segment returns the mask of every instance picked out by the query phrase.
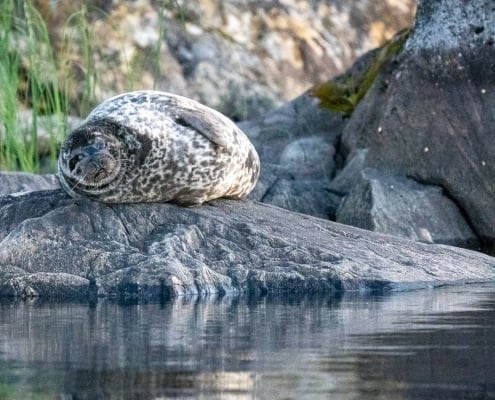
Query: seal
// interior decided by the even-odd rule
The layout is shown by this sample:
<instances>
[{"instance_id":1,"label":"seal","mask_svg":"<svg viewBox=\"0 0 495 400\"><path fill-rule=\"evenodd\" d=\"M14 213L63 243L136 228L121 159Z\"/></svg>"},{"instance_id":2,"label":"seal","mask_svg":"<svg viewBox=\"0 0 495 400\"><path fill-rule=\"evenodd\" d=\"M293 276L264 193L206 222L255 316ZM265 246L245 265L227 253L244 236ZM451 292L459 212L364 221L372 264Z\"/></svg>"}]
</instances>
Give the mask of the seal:
<instances>
[{"instance_id":1,"label":"seal","mask_svg":"<svg viewBox=\"0 0 495 400\"><path fill-rule=\"evenodd\" d=\"M62 145L58 160L58 175L62 186L71 196L77 198L83 196L107 203L162 202L172 202L187 206L199 205L210 200L221 197L240 199L244 197L253 189L259 176L260 162L256 150L245 134L230 120L220 113L188 98L160 91L137 91L118 95L103 102L92 111L79 127L70 133Z\"/></svg>"}]
</instances>

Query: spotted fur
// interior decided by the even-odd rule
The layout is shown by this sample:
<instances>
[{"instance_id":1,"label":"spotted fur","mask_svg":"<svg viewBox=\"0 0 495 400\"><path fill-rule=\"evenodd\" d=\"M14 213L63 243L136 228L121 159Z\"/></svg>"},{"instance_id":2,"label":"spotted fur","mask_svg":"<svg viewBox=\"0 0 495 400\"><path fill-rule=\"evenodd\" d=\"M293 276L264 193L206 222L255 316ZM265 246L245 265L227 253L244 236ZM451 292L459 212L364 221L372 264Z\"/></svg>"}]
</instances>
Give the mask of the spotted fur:
<instances>
[{"instance_id":1,"label":"spotted fur","mask_svg":"<svg viewBox=\"0 0 495 400\"><path fill-rule=\"evenodd\" d=\"M139 91L119 95L105 101L94 109L83 123L68 136L61 149L58 162L60 182L65 189L72 197L86 196L107 203L157 202L174 202L185 205L197 205L215 198L224 197L238 199L247 195L255 186L260 170L259 158L252 144L242 131L231 121L220 113L194 101L177 95L154 91Z\"/></svg>"}]
</instances>

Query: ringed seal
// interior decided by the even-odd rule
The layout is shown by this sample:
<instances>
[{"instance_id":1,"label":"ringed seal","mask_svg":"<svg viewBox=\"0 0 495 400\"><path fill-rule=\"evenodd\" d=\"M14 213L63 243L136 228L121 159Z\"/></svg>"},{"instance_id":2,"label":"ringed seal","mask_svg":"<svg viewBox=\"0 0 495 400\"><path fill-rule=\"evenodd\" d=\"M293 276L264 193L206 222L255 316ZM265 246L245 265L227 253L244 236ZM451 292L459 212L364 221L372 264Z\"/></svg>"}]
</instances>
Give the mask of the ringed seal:
<instances>
[{"instance_id":1,"label":"ringed seal","mask_svg":"<svg viewBox=\"0 0 495 400\"><path fill-rule=\"evenodd\" d=\"M220 197L239 199L245 197L255 186L260 170L260 162L257 152L245 134L230 120L218 112L190 99L169 93L154 91L136 91L115 96L98 105L80 126L70 133L62 145L58 161L58 176L63 187L73 197L85 196L106 203L158 202L174 202L182 205L193 206Z\"/></svg>"}]
</instances>

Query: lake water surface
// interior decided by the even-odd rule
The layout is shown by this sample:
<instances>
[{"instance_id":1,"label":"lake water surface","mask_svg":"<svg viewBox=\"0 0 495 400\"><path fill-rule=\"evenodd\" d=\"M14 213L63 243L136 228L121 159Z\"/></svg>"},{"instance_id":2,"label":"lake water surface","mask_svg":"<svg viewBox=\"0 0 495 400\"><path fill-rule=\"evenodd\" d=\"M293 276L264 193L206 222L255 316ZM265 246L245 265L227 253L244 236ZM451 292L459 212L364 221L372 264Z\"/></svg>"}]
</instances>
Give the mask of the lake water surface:
<instances>
[{"instance_id":1,"label":"lake water surface","mask_svg":"<svg viewBox=\"0 0 495 400\"><path fill-rule=\"evenodd\" d=\"M495 399L495 285L467 285L411 292L374 295L347 294L339 297L295 298L224 298L220 300L178 300L161 304L125 305L103 302L93 307L86 305L4 301L0 303L0 399L234 399Z\"/></svg>"}]
</instances>

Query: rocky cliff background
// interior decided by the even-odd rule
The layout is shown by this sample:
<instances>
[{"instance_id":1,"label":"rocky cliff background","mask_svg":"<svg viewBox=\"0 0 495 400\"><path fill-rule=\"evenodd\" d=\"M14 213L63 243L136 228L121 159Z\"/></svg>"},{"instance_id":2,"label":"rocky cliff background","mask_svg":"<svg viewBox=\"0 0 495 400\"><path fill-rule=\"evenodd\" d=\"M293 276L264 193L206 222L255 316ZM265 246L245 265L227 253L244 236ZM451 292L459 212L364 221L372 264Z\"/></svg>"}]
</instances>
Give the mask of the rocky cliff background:
<instances>
[{"instance_id":1,"label":"rocky cliff background","mask_svg":"<svg viewBox=\"0 0 495 400\"><path fill-rule=\"evenodd\" d=\"M278 0L225 0L155 1L151 0L121 1L95 0L84 2L38 0L33 3L49 27L50 40L55 51L59 81L67 83L61 89L69 96L72 113L83 117L96 104L115 93L137 89L155 89L169 91L193 98L221 111L235 120L244 120L263 114L311 87L345 71L357 57L380 45L399 30L412 24L415 11L415 0L328 0L314 1ZM24 56L24 68L29 69L30 65ZM18 4L21 13L23 4Z\"/></svg>"}]
</instances>

